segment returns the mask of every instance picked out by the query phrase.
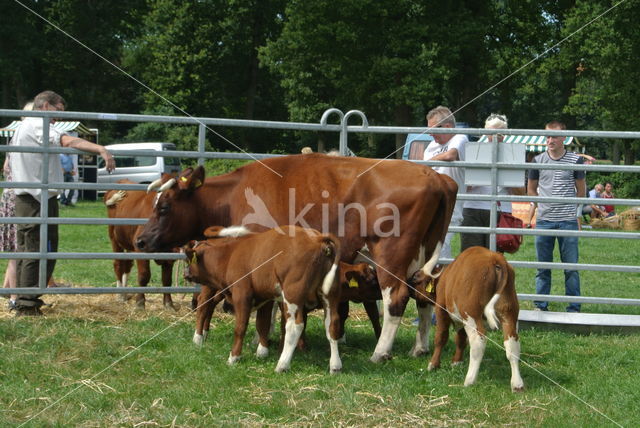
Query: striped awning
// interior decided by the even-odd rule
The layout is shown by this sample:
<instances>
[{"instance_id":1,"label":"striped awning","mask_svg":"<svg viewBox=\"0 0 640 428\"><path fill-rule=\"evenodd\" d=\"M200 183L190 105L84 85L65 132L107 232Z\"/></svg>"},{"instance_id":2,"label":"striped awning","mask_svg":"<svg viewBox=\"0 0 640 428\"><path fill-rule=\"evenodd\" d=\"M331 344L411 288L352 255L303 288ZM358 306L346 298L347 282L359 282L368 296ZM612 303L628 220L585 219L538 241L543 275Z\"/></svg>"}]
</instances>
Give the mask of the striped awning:
<instances>
[{"instance_id":1,"label":"striped awning","mask_svg":"<svg viewBox=\"0 0 640 428\"><path fill-rule=\"evenodd\" d=\"M546 136L526 136L508 135L504 137L503 143L526 144L527 151L534 152L542 152L547 149L546 140ZM568 145L572 143L574 138L572 137L566 137L564 141L564 145ZM479 140L479 142L488 142L488 137L483 135Z\"/></svg>"},{"instance_id":2,"label":"striped awning","mask_svg":"<svg viewBox=\"0 0 640 428\"><path fill-rule=\"evenodd\" d=\"M75 132L79 135L88 136L94 135L97 133L95 131L88 128L79 121L58 121L54 123L53 127L57 130L61 132ZM11 137L20 125L22 121L14 121L10 123L10 124L3 128L0 128L0 137Z\"/></svg>"}]
</instances>

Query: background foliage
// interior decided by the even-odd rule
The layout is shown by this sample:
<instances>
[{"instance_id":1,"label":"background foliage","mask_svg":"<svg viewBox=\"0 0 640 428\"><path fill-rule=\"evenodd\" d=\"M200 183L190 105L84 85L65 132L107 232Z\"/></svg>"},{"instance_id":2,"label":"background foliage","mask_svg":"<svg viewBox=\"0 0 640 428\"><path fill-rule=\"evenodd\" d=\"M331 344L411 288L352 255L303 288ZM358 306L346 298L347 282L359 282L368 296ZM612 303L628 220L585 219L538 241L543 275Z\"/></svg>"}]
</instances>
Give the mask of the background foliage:
<instances>
[{"instance_id":1,"label":"background foliage","mask_svg":"<svg viewBox=\"0 0 640 428\"><path fill-rule=\"evenodd\" d=\"M507 113L513 128L540 128L550 119L561 118L573 129L633 131L640 129L637 59L640 47L638 0L524 0L459 0L444 2L405 0L349 0L304 2L292 0L203 0L195 2L172 0L93 1L89 0L5 1L0 19L0 108L18 108L39 91L49 88L64 94L71 110L126 113L142 113L288 121L318 121L325 108L361 109L374 125L422 126L426 110L443 103L456 111L457 119L479 128L489 112ZM250 152L297 152L305 144L324 151L338 144L319 135L225 128L224 137ZM197 131L186 127L100 122L101 143L163 139L188 150L195 144ZM634 164L639 142L586 139L587 152L616 163ZM387 156L401 144L405 136L373 136L352 141L354 151L365 156ZM208 147L215 150L237 150L224 139L209 133Z\"/></svg>"}]
</instances>

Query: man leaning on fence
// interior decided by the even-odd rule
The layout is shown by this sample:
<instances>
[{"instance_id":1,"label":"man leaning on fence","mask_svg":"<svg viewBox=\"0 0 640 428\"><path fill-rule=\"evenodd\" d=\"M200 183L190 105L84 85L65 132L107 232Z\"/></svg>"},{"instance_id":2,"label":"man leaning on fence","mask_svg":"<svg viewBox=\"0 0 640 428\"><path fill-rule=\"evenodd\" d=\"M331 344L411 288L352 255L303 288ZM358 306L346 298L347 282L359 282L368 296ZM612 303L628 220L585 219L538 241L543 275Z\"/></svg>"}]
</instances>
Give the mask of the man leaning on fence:
<instances>
[{"instance_id":1,"label":"man leaning on fence","mask_svg":"<svg viewBox=\"0 0 640 428\"><path fill-rule=\"evenodd\" d=\"M586 192L585 181L585 172L580 170L542 170L534 169L529 171L528 194L532 196L569 198L580 197L585 197ZM580 213L577 205L573 203L551 202L539 202L536 225L536 229L561 230L578 230L578 217ZM538 262L552 262L556 238L559 245L560 256L563 263L578 263L578 237L544 236L536 236L535 243ZM572 152L568 152L564 147L564 136L547 136L547 151L535 157L533 162L541 164L566 165L583 163L583 158ZM580 280L578 271L569 269L564 271L566 296L580 296ZM538 269L536 276L536 294L550 294L551 288L551 269ZM546 125L545 130L565 130L566 126L562 122L552 121ZM535 300L536 310L548 311L548 302ZM580 312L580 303L570 303L567 308L567 312Z\"/></svg>"},{"instance_id":2,"label":"man leaning on fence","mask_svg":"<svg viewBox=\"0 0 640 428\"><path fill-rule=\"evenodd\" d=\"M468 141L467 136L463 134L431 134L434 140L428 145L424 152L423 160L444 161L465 161L465 146ZM429 128L455 128L456 124L454 116L450 109L444 106L439 106L429 111L426 117ZM465 170L461 167L437 166L432 169L441 174L447 175L455 180L458 186L458 194L465 193L466 189L465 182ZM462 214L464 201L457 200L454 209L450 222L450 226L460 226L463 218ZM440 256L446 258L452 257L451 246L451 241L454 233L450 232L446 234L445 241Z\"/></svg>"},{"instance_id":3,"label":"man leaning on fence","mask_svg":"<svg viewBox=\"0 0 640 428\"><path fill-rule=\"evenodd\" d=\"M34 153L18 152L12 154L10 159L14 182L43 183L43 167L44 153ZM58 131L52 125L56 120L52 120L49 129L49 146L64 146L98 154L105 160L106 167L110 171L116 167L113 157L104 147ZM16 131L13 145L25 147L43 147L43 119L39 117L26 117ZM41 204L44 200L42 188L16 188L16 217L39 217ZM19 224L17 228L17 252L40 252L39 224ZM39 271L39 259L23 259L17 261L17 287L38 287ZM64 111L66 104L61 96L51 91L45 91L35 96L33 110L48 111ZM17 315L40 315L40 307L44 303L35 295L19 295L16 304ZM59 155L51 153L48 158L48 183L63 183L62 169ZM59 212L57 197L59 192L55 189L48 189L46 196L49 217L57 217ZM56 252L58 247L58 225L49 224L46 252ZM50 259L47 263L47 282L51 276L56 262Z\"/></svg>"}]
</instances>

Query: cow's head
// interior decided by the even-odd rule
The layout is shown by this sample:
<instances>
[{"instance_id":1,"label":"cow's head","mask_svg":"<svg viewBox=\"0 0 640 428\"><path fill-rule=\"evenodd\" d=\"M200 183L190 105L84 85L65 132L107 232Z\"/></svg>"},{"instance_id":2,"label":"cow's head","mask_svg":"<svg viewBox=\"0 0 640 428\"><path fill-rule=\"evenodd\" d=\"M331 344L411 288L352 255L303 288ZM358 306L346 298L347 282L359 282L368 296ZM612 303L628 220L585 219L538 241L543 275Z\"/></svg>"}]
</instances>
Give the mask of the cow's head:
<instances>
[{"instance_id":1,"label":"cow's head","mask_svg":"<svg viewBox=\"0 0 640 428\"><path fill-rule=\"evenodd\" d=\"M348 268L345 268L344 275L346 283L341 285L346 288L346 291L343 287L343 294L348 296L350 291L354 291L356 292L354 300L372 301L382 299L380 288L375 270L372 266L366 263L360 263Z\"/></svg>"},{"instance_id":2,"label":"cow's head","mask_svg":"<svg viewBox=\"0 0 640 428\"><path fill-rule=\"evenodd\" d=\"M409 289L410 297L414 298L418 303L427 304L435 304L436 298L436 291L439 280L439 276L443 269L441 266L437 266L433 271L433 276L425 274L421 269L417 271L406 281Z\"/></svg>"},{"instance_id":3,"label":"cow's head","mask_svg":"<svg viewBox=\"0 0 640 428\"><path fill-rule=\"evenodd\" d=\"M207 284L207 272L206 274L204 263L202 262L204 254L204 245L200 242L192 240L180 249L184 252L186 259L186 266L184 274L185 279L196 283L203 284Z\"/></svg>"},{"instance_id":4,"label":"cow's head","mask_svg":"<svg viewBox=\"0 0 640 428\"><path fill-rule=\"evenodd\" d=\"M164 175L160 182L151 183L149 190L159 190L160 192L151 216L139 235L136 244L140 250L149 252L168 251L174 247L182 245L190 239L196 239L200 237L203 229L200 219L201 215L197 202L196 194L204 182L204 169L201 165L194 169L190 168L186 169L175 178Z\"/></svg>"}]
</instances>

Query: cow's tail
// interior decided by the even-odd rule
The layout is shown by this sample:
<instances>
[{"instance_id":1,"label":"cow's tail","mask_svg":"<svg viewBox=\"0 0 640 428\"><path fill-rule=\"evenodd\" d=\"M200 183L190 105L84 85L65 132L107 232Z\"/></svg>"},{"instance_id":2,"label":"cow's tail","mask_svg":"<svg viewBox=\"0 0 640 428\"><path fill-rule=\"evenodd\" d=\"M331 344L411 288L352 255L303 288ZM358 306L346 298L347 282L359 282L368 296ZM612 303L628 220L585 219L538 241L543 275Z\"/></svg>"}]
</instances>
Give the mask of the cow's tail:
<instances>
[{"instance_id":1,"label":"cow's tail","mask_svg":"<svg viewBox=\"0 0 640 428\"><path fill-rule=\"evenodd\" d=\"M107 207L112 207L116 205L123 200L126 196L126 191L122 190L115 191L113 190L108 192L107 192L104 197L104 202Z\"/></svg>"},{"instance_id":2,"label":"cow's tail","mask_svg":"<svg viewBox=\"0 0 640 428\"><path fill-rule=\"evenodd\" d=\"M322 286L322 292L325 296L330 294L331 290L337 285L337 279L339 275L338 271L340 256L340 247L338 241L333 236L323 235L318 238L321 240L321 249L323 257L333 260L333 263L323 279Z\"/></svg>"},{"instance_id":3,"label":"cow's tail","mask_svg":"<svg viewBox=\"0 0 640 428\"><path fill-rule=\"evenodd\" d=\"M493 267L495 275L495 293L485 307L483 312L488 323L491 329L498 329L499 325L499 320L496 312L495 307L499 299L505 295L509 286L513 287L514 281L514 272L503 257L497 257L493 263Z\"/></svg>"},{"instance_id":4,"label":"cow's tail","mask_svg":"<svg viewBox=\"0 0 640 428\"><path fill-rule=\"evenodd\" d=\"M434 248L432 255L422 268L424 274L433 278L437 278L441 274L442 270L434 274L433 270L437 264L445 239L451 216L453 207L449 200L448 194L445 189L441 189L441 194L436 211L428 228L425 234L426 246L427 250L430 248Z\"/></svg>"},{"instance_id":5,"label":"cow's tail","mask_svg":"<svg viewBox=\"0 0 640 428\"><path fill-rule=\"evenodd\" d=\"M209 239L220 238L237 238L248 235L253 233L243 226L232 226L228 227L216 226L209 226L203 233L204 236Z\"/></svg>"}]
</instances>

